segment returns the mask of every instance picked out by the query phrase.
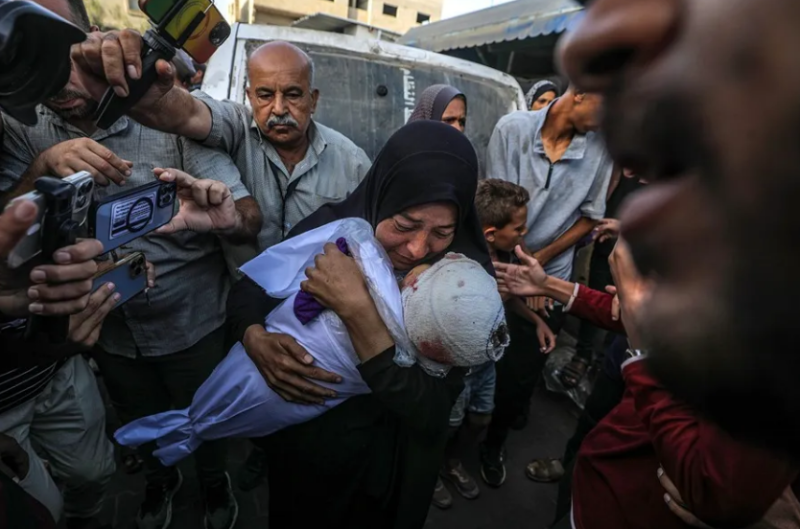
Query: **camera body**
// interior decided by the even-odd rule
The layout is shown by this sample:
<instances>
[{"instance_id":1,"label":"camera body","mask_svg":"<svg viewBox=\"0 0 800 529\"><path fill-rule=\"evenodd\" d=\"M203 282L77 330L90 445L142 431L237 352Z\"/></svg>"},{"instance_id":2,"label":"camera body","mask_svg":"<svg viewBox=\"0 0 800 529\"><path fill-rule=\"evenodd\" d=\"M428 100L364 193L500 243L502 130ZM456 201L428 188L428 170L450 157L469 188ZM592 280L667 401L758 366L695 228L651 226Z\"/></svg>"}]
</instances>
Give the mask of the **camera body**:
<instances>
[{"instance_id":1,"label":"camera body","mask_svg":"<svg viewBox=\"0 0 800 529\"><path fill-rule=\"evenodd\" d=\"M48 206L47 196L39 191L32 191L11 201L8 207L19 201L26 200L35 203L38 209L37 219L29 229L25 236L9 254L7 263L10 269L17 268L28 262L42 253L42 239L44 231L50 228L45 222ZM91 205L95 186L92 176L87 172L83 171L67 177L60 181L72 185L74 189L69 207L71 211L70 216L73 222L85 232L77 234L86 236L87 221Z\"/></svg>"}]
</instances>

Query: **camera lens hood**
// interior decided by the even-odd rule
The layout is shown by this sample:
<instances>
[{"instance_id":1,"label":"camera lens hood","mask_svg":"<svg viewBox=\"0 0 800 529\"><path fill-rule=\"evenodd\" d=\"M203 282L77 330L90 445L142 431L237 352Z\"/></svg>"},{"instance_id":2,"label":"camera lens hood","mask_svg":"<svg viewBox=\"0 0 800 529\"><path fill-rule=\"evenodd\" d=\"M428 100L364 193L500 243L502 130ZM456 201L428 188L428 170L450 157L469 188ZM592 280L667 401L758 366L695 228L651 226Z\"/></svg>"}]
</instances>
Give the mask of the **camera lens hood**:
<instances>
[{"instance_id":1,"label":"camera lens hood","mask_svg":"<svg viewBox=\"0 0 800 529\"><path fill-rule=\"evenodd\" d=\"M55 95L67 84L71 71L70 49L72 45L84 41L87 35L79 28L44 8L26 0L0 0L0 109L26 125L34 125L37 120L35 110L36 105Z\"/></svg>"}]
</instances>

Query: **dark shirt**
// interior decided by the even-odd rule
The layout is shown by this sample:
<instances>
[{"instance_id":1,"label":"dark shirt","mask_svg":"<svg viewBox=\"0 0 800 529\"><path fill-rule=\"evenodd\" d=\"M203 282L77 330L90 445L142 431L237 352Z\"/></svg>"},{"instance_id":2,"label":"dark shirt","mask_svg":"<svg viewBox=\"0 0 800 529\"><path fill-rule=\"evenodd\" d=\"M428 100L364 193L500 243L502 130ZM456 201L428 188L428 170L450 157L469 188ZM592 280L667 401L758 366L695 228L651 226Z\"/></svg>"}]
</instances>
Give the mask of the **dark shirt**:
<instances>
[{"instance_id":1,"label":"dark shirt","mask_svg":"<svg viewBox=\"0 0 800 529\"><path fill-rule=\"evenodd\" d=\"M65 362L67 358L79 352L77 346L70 344L59 346L26 341L24 337L25 320L14 320L0 316L0 375L0 414L36 397L54 377L58 370Z\"/></svg>"},{"instance_id":2,"label":"dark shirt","mask_svg":"<svg viewBox=\"0 0 800 529\"><path fill-rule=\"evenodd\" d=\"M431 376L418 367L402 368L394 362L395 351L393 347L359 366L360 373L373 393L352 398L311 421L285 429L258 442L266 451L270 492L269 523L272 529L307 527L324 527L328 529L417 529L424 525L446 445L450 410L463 389L463 369L453 369L444 379ZM234 339L241 340L249 325L263 325L267 314L282 302L268 297L255 283L245 278L232 289L228 304L229 325Z\"/></svg>"}]
</instances>

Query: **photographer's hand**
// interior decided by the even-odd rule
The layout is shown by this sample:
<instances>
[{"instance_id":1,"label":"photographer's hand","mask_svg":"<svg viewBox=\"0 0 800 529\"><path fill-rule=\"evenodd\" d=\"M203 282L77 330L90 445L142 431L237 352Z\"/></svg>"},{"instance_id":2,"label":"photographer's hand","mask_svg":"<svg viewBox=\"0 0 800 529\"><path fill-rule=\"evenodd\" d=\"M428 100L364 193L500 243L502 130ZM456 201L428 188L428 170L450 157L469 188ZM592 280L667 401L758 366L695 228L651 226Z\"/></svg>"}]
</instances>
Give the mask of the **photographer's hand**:
<instances>
[{"instance_id":1,"label":"photographer's hand","mask_svg":"<svg viewBox=\"0 0 800 529\"><path fill-rule=\"evenodd\" d=\"M140 34L132 29L121 31L99 32L90 33L85 41L72 47L72 56L75 72L81 79L86 88L97 101L101 100L107 88L111 86L119 97L127 97L129 90L127 76L134 81L140 79L142 74L142 39ZM211 132L212 120L210 111L206 105L181 88L174 86L174 69L168 61L160 60L156 62L157 80L129 113L136 121L150 128L200 141L205 140Z\"/></svg>"},{"instance_id":2,"label":"photographer's hand","mask_svg":"<svg viewBox=\"0 0 800 529\"><path fill-rule=\"evenodd\" d=\"M0 259L4 259L8 253L12 250L25 234L36 218L37 214L37 208L35 204L29 201L22 201L13 205L0 216Z\"/></svg>"},{"instance_id":3,"label":"photographer's hand","mask_svg":"<svg viewBox=\"0 0 800 529\"><path fill-rule=\"evenodd\" d=\"M97 184L101 186L106 186L113 182L118 185L124 185L126 178L130 176L133 162L121 159L108 149L90 138L79 138L62 142L40 153L30 167L26 175L34 179L45 175L49 176L66 177L81 171L86 171L90 173Z\"/></svg>"},{"instance_id":4,"label":"photographer's hand","mask_svg":"<svg viewBox=\"0 0 800 529\"><path fill-rule=\"evenodd\" d=\"M104 320L114 307L116 303L120 298L120 294L114 292L116 286L112 283L108 283L89 296L86 308L80 312L70 317L69 341L89 348L93 347L99 338Z\"/></svg>"},{"instance_id":5,"label":"photographer's hand","mask_svg":"<svg viewBox=\"0 0 800 529\"><path fill-rule=\"evenodd\" d=\"M86 308L92 288L92 279L98 268L94 259L103 253L102 243L93 239L87 239L57 251L53 257L56 264L38 266L32 270L29 277L32 285L28 290L28 297L31 302L28 308L31 313L48 316L77 314Z\"/></svg>"},{"instance_id":6,"label":"photographer's hand","mask_svg":"<svg viewBox=\"0 0 800 529\"><path fill-rule=\"evenodd\" d=\"M262 218L256 202L250 197L244 197L235 202L228 186L221 182L209 179L197 179L180 170L157 168L153 171L162 182L175 182L180 203L180 210L170 223L157 230L161 234L169 234L186 230L201 233L215 233L235 244L240 242L245 243L255 239L261 228Z\"/></svg>"}]
</instances>

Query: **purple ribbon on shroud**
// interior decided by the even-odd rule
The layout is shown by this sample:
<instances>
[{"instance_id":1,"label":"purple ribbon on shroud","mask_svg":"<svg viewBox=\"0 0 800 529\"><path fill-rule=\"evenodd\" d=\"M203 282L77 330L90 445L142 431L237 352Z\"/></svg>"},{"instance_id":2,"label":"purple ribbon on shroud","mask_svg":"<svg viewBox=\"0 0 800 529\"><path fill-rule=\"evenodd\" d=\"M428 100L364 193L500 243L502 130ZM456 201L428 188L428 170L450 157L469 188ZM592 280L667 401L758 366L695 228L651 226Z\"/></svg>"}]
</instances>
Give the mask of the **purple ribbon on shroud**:
<instances>
[{"instance_id":1,"label":"purple ribbon on shroud","mask_svg":"<svg viewBox=\"0 0 800 529\"><path fill-rule=\"evenodd\" d=\"M304 291L300 291L295 298L293 310L295 315L302 324L306 325L322 313L325 309L312 295ZM339 250L346 255L351 256L346 240L343 237L336 240L336 245Z\"/></svg>"}]
</instances>

